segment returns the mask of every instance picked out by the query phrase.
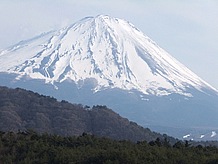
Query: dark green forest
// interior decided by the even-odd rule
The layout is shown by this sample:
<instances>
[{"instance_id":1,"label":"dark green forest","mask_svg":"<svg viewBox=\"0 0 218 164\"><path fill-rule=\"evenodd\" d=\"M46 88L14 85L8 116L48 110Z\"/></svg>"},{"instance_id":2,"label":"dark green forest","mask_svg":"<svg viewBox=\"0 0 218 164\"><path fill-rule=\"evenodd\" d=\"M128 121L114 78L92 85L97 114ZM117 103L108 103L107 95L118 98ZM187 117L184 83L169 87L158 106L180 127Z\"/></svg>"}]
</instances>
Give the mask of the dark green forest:
<instances>
[{"instance_id":1,"label":"dark green forest","mask_svg":"<svg viewBox=\"0 0 218 164\"><path fill-rule=\"evenodd\" d=\"M149 142L143 141L135 143L126 140L120 141L110 139L102 137L98 137L84 133L80 136L64 137L56 135L42 134L38 134L30 130L29 131L16 133L10 132L0 132L0 163L27 163L25 164L34 163L67 163L86 164L94 163L92 164L113 163L132 164L136 163L143 164L141 163L152 164L173 164L177 163L184 164L188 163L193 164L205 163L212 164L218 164L218 148L213 146L191 146L187 141L183 142L179 141L173 145L169 145L169 141L157 139Z\"/></svg>"}]
</instances>

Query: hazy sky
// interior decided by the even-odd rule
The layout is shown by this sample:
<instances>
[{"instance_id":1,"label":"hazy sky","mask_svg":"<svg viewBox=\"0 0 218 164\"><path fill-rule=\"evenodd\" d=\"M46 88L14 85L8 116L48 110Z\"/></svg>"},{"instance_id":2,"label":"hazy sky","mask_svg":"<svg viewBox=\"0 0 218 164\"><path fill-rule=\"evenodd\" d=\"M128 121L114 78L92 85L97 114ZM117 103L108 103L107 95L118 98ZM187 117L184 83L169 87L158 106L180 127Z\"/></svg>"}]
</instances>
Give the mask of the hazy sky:
<instances>
[{"instance_id":1,"label":"hazy sky","mask_svg":"<svg viewBox=\"0 0 218 164\"><path fill-rule=\"evenodd\" d=\"M102 0L18 0L0 0L0 49L3 49L18 42L35 36L43 32L49 31L52 29L57 29L73 23L87 16L95 16L101 14L103 14L128 20L154 41L160 46L202 78L213 86L218 89L218 0Z\"/></svg>"}]
</instances>

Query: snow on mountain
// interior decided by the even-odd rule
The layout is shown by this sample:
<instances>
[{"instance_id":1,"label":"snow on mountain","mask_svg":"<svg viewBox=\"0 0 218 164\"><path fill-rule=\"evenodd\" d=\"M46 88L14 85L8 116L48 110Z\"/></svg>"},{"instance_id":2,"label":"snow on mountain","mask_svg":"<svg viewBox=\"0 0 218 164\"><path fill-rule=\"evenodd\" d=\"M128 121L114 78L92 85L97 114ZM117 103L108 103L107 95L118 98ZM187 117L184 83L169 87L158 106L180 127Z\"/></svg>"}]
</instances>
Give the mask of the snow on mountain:
<instances>
[{"instance_id":1,"label":"snow on mountain","mask_svg":"<svg viewBox=\"0 0 218 164\"><path fill-rule=\"evenodd\" d=\"M182 139L185 140L190 140L201 141L205 140L204 141L212 140L216 140L218 139L216 131L210 131L212 132L208 132L204 134L200 134L196 132L192 134L188 134L183 136Z\"/></svg>"},{"instance_id":2,"label":"snow on mountain","mask_svg":"<svg viewBox=\"0 0 218 164\"><path fill-rule=\"evenodd\" d=\"M178 93L182 95L191 96L186 89L189 88L195 88L200 91L204 88L216 90L171 56L148 37L130 23L124 20L102 15L94 17L87 17L65 28L55 31L44 33L32 39L21 42L1 52L0 53L0 72L14 73L19 74L18 78L27 75L34 79L44 79L47 83L62 82L68 79L78 83L87 79L96 79L97 83L96 88L94 88L94 92L107 88L117 88L127 90L135 89L145 94L162 95L168 95L172 93Z\"/></svg>"},{"instance_id":3,"label":"snow on mountain","mask_svg":"<svg viewBox=\"0 0 218 164\"><path fill-rule=\"evenodd\" d=\"M31 39L23 41L0 52L0 85L4 85L12 88L19 87L34 91L42 94L52 96L60 100L65 100L74 103L79 103L90 106L98 104L106 105L124 117L136 122L142 126L151 128L162 133L167 133L176 137L188 139L206 139L208 138L217 139L216 128L218 124L217 118L218 114L218 91L212 87L171 56L148 37L130 23L124 20L102 15L94 17L87 17L71 25L61 29L48 32ZM206 133L209 131L214 133Z\"/></svg>"},{"instance_id":4,"label":"snow on mountain","mask_svg":"<svg viewBox=\"0 0 218 164\"><path fill-rule=\"evenodd\" d=\"M185 139L191 136L191 134L186 134L188 135L184 135L183 138L184 139Z\"/></svg>"}]
</instances>

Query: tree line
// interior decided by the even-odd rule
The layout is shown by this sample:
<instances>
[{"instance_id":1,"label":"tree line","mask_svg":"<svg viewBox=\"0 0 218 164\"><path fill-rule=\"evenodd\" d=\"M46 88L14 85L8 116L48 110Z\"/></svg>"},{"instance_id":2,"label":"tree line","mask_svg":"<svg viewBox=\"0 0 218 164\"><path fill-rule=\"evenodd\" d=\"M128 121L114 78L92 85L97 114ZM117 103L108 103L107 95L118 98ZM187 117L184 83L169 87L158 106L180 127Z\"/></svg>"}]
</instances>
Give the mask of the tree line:
<instances>
[{"instance_id":1,"label":"tree line","mask_svg":"<svg viewBox=\"0 0 218 164\"><path fill-rule=\"evenodd\" d=\"M0 132L0 163L53 163L51 164L60 163L79 163L84 164L88 163L99 164L106 163L104 164L115 163L131 164L138 163L149 163L153 164L158 163L166 163L170 164L181 163L190 163L194 164L201 163L207 163L212 164L218 163L218 148L214 146L200 146L202 145L194 146L187 141L183 142L179 141L172 146L167 139L162 140L158 138L156 140L148 142L146 141L133 142L126 140L119 141L103 137L98 137L85 133L80 136L71 136L66 137L48 134L39 134L33 131L29 130L22 132L15 133L13 132Z\"/></svg>"}]
</instances>

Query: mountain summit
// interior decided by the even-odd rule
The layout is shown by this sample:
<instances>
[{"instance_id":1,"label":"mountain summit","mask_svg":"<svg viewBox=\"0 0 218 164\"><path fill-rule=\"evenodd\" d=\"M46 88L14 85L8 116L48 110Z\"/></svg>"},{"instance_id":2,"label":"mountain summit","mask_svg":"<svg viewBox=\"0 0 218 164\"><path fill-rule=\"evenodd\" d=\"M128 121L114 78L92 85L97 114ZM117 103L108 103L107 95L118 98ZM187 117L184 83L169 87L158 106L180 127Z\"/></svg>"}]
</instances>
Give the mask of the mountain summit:
<instances>
[{"instance_id":1,"label":"mountain summit","mask_svg":"<svg viewBox=\"0 0 218 164\"><path fill-rule=\"evenodd\" d=\"M194 88L200 91L206 89L215 90L209 85L176 60L149 38L130 23L124 20L102 15L94 17L87 17L79 21L72 25L56 31L52 31L26 41L21 42L0 53L0 72L16 73L22 76L26 75L34 79L44 79L48 83L54 84L56 82L60 83L66 80L71 80L78 84L87 79L95 79L96 85L93 89L95 92L103 89L112 88L117 88L125 90L138 90L144 94L161 95L168 95L174 93L178 93L182 95L191 96L191 94L185 89L190 88Z\"/></svg>"}]
</instances>

